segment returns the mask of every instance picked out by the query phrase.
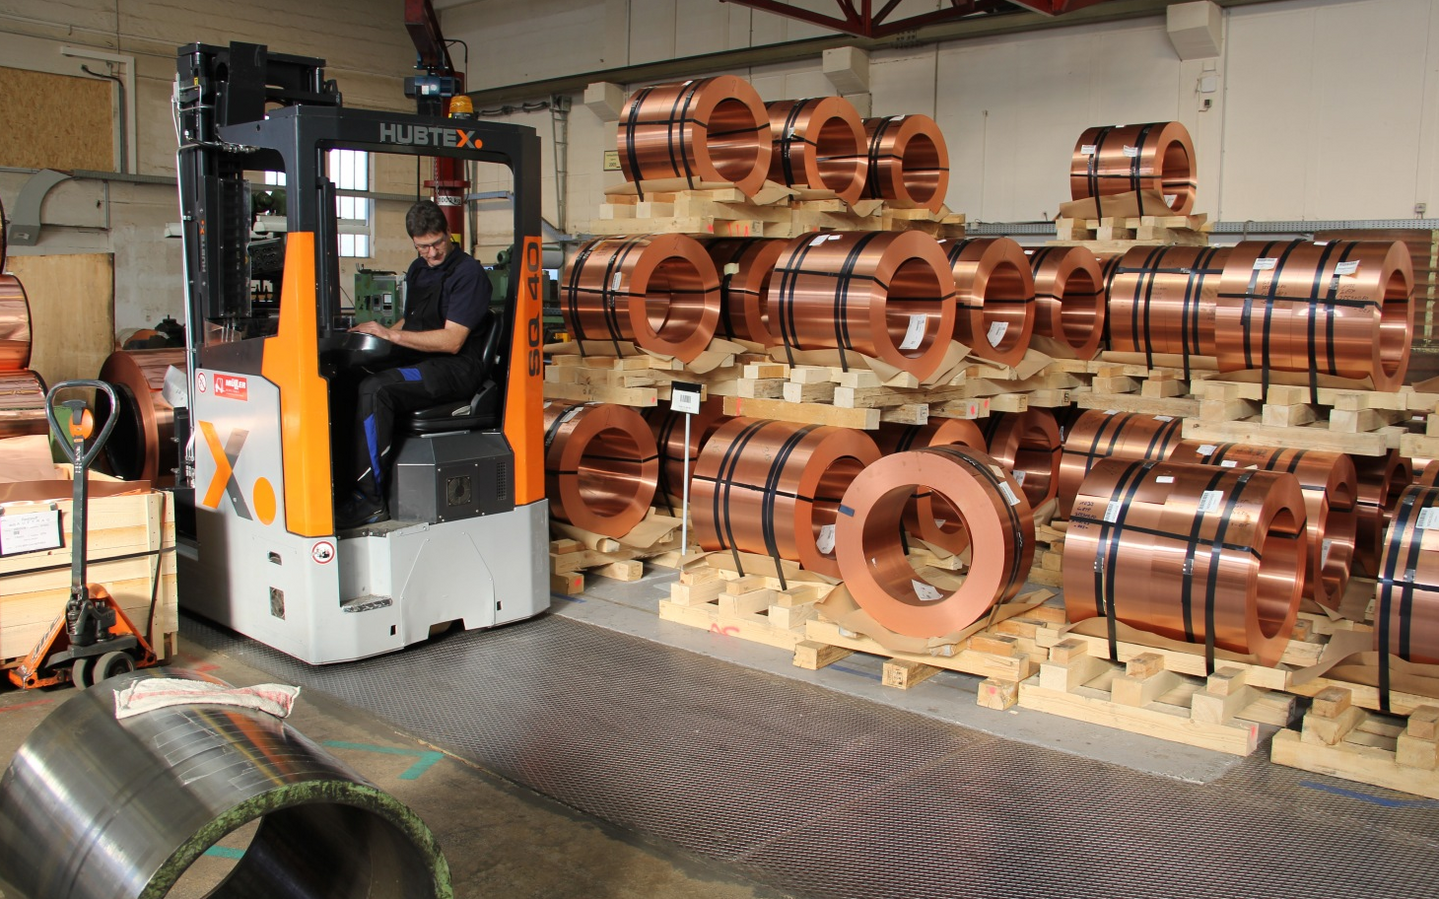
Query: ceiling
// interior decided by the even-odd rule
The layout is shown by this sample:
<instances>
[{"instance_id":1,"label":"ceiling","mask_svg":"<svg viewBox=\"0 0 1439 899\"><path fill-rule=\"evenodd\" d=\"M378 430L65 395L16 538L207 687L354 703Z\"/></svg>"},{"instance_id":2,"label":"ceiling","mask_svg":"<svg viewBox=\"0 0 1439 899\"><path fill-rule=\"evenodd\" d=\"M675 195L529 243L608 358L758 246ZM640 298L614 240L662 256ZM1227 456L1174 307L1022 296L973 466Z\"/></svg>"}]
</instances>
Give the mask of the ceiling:
<instances>
[{"instance_id":1,"label":"ceiling","mask_svg":"<svg viewBox=\"0 0 1439 899\"><path fill-rule=\"evenodd\" d=\"M865 38L880 38L903 33L925 26L954 21L963 18L996 15L1026 10L1054 16L1109 0L937 0L906 4L906 0L719 0L788 17Z\"/></svg>"}]
</instances>

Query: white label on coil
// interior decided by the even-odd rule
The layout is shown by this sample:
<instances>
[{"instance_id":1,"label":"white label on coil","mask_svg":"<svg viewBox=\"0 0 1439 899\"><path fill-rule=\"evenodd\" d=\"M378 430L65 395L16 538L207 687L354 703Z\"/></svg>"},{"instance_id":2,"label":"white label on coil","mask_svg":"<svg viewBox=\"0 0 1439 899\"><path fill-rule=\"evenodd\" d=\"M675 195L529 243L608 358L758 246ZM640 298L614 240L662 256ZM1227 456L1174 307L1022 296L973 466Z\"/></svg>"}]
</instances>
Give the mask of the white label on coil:
<instances>
[{"instance_id":1,"label":"white label on coil","mask_svg":"<svg viewBox=\"0 0 1439 899\"><path fill-rule=\"evenodd\" d=\"M1217 445L1208 444L1204 444L1198 447L1197 452L1199 455L1207 457L1213 454L1217 449Z\"/></svg>"},{"instance_id":2,"label":"white label on coil","mask_svg":"<svg viewBox=\"0 0 1439 899\"><path fill-rule=\"evenodd\" d=\"M1166 205L1172 206L1176 203L1177 199L1177 194L1164 194L1164 201Z\"/></svg>"},{"instance_id":3,"label":"white label on coil","mask_svg":"<svg viewBox=\"0 0 1439 899\"><path fill-rule=\"evenodd\" d=\"M1003 340L1008 327L1008 323L1003 321L992 323L987 332L987 338L992 347L998 347Z\"/></svg>"},{"instance_id":4,"label":"white label on coil","mask_svg":"<svg viewBox=\"0 0 1439 899\"><path fill-rule=\"evenodd\" d=\"M1153 420L1164 422L1171 422L1175 419L1173 416L1161 415L1155 415Z\"/></svg>"},{"instance_id":5,"label":"white label on coil","mask_svg":"<svg viewBox=\"0 0 1439 899\"><path fill-rule=\"evenodd\" d=\"M1321 562L1320 567L1322 568L1327 565L1328 560L1332 545L1334 539L1325 537L1322 541Z\"/></svg>"},{"instance_id":6,"label":"white label on coil","mask_svg":"<svg viewBox=\"0 0 1439 899\"><path fill-rule=\"evenodd\" d=\"M1202 514L1213 512L1219 508L1223 498L1223 491L1217 490L1212 490L1208 491L1203 491L1197 506L1197 511Z\"/></svg>"},{"instance_id":7,"label":"white label on coil","mask_svg":"<svg viewBox=\"0 0 1439 899\"><path fill-rule=\"evenodd\" d=\"M809 246L813 247L821 244L825 242L829 239L829 235L823 234L810 241Z\"/></svg>"},{"instance_id":8,"label":"white label on coil","mask_svg":"<svg viewBox=\"0 0 1439 899\"><path fill-rule=\"evenodd\" d=\"M733 275L738 273L740 269L738 262L730 262L725 264L723 271L723 275Z\"/></svg>"},{"instance_id":9,"label":"white label on coil","mask_svg":"<svg viewBox=\"0 0 1439 899\"><path fill-rule=\"evenodd\" d=\"M1171 484L1175 482L1175 478L1172 476L1157 476L1155 480L1159 484Z\"/></svg>"},{"instance_id":10,"label":"white label on coil","mask_svg":"<svg viewBox=\"0 0 1439 899\"><path fill-rule=\"evenodd\" d=\"M1021 486L1024 484L1026 473L1023 469L1018 469L1014 471L1014 476L1017 483Z\"/></svg>"},{"instance_id":11,"label":"white label on coil","mask_svg":"<svg viewBox=\"0 0 1439 899\"><path fill-rule=\"evenodd\" d=\"M1319 241L1317 240L1313 242L1313 246L1319 247L1323 247L1328 245L1329 241Z\"/></svg>"},{"instance_id":12,"label":"white label on coil","mask_svg":"<svg viewBox=\"0 0 1439 899\"><path fill-rule=\"evenodd\" d=\"M916 596L920 601L929 602L935 601L943 598L943 594L933 586L925 582L912 579L912 583Z\"/></svg>"},{"instance_id":13,"label":"white label on coil","mask_svg":"<svg viewBox=\"0 0 1439 899\"><path fill-rule=\"evenodd\" d=\"M909 324L905 335L899 346L900 350L912 350L918 348L922 342L925 335L929 316L922 314L911 314L909 318Z\"/></svg>"},{"instance_id":14,"label":"white label on coil","mask_svg":"<svg viewBox=\"0 0 1439 899\"><path fill-rule=\"evenodd\" d=\"M1253 264L1253 270L1262 271L1272 270L1276 268L1278 260L1273 257L1260 257L1255 260Z\"/></svg>"},{"instance_id":15,"label":"white label on coil","mask_svg":"<svg viewBox=\"0 0 1439 899\"><path fill-rule=\"evenodd\" d=\"M1341 276L1354 275L1357 271L1360 264L1359 260L1340 261L1336 266L1336 274Z\"/></svg>"},{"instance_id":16,"label":"white label on coil","mask_svg":"<svg viewBox=\"0 0 1439 899\"><path fill-rule=\"evenodd\" d=\"M63 545L60 522L60 513L57 508L43 511L7 514L0 517L0 555L7 555L59 548Z\"/></svg>"},{"instance_id":17,"label":"white label on coil","mask_svg":"<svg viewBox=\"0 0 1439 899\"><path fill-rule=\"evenodd\" d=\"M1125 145L1122 150L1123 154L1126 158L1137 158L1140 154L1140 149L1136 146Z\"/></svg>"},{"instance_id":18,"label":"white label on coil","mask_svg":"<svg viewBox=\"0 0 1439 899\"><path fill-rule=\"evenodd\" d=\"M1122 508L1122 504L1117 501L1112 501L1107 504L1103 517L1103 521L1111 523L1116 522L1120 515Z\"/></svg>"},{"instance_id":19,"label":"white label on coil","mask_svg":"<svg viewBox=\"0 0 1439 899\"><path fill-rule=\"evenodd\" d=\"M819 534L816 540L816 547L822 555L827 555L833 552L835 545L835 525L831 524L821 526Z\"/></svg>"},{"instance_id":20,"label":"white label on coil","mask_svg":"<svg viewBox=\"0 0 1439 899\"><path fill-rule=\"evenodd\" d=\"M905 117L905 113L900 115L890 117L890 122L901 122Z\"/></svg>"},{"instance_id":21,"label":"white label on coil","mask_svg":"<svg viewBox=\"0 0 1439 899\"><path fill-rule=\"evenodd\" d=\"M1233 468L1237 467L1237 462L1234 460L1223 460L1218 464L1222 468Z\"/></svg>"},{"instance_id":22,"label":"white label on coil","mask_svg":"<svg viewBox=\"0 0 1439 899\"><path fill-rule=\"evenodd\" d=\"M936 519L934 523L937 527L941 527L941 528L945 525L947 520L943 519Z\"/></svg>"},{"instance_id":23,"label":"white label on coil","mask_svg":"<svg viewBox=\"0 0 1439 899\"><path fill-rule=\"evenodd\" d=\"M1001 481L999 484L1000 491L1005 497L1009 505L1014 506L1020 504L1020 499L1009 486L1007 482Z\"/></svg>"},{"instance_id":24,"label":"white label on coil","mask_svg":"<svg viewBox=\"0 0 1439 899\"><path fill-rule=\"evenodd\" d=\"M1097 146L1093 144L1083 144L1080 150L1081 155L1092 156L1096 154L1097 150Z\"/></svg>"},{"instance_id":25,"label":"white label on coil","mask_svg":"<svg viewBox=\"0 0 1439 899\"><path fill-rule=\"evenodd\" d=\"M1420 511L1417 517L1416 526L1417 530L1426 530L1430 529L1439 523L1439 507L1426 507Z\"/></svg>"},{"instance_id":26,"label":"white label on coil","mask_svg":"<svg viewBox=\"0 0 1439 899\"><path fill-rule=\"evenodd\" d=\"M610 289L613 292L619 290L622 282L622 272L617 271L613 274Z\"/></svg>"},{"instance_id":27,"label":"white label on coil","mask_svg":"<svg viewBox=\"0 0 1439 899\"><path fill-rule=\"evenodd\" d=\"M1111 410L1106 410L1102 413L1107 416L1111 416L1119 414L1119 410L1115 409L1109 409Z\"/></svg>"}]
</instances>

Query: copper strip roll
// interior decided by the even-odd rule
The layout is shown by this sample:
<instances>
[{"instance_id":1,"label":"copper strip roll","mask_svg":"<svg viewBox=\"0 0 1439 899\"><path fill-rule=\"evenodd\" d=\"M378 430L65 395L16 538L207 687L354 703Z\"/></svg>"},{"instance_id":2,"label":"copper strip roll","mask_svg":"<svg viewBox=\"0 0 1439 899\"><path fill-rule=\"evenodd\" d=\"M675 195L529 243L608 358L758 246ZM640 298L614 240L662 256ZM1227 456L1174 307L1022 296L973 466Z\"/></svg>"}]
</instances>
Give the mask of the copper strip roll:
<instances>
[{"instance_id":1,"label":"copper strip roll","mask_svg":"<svg viewBox=\"0 0 1439 899\"><path fill-rule=\"evenodd\" d=\"M1216 353L1220 372L1254 369L1336 375L1351 378L1372 377L1375 390L1395 390L1402 386L1409 362L1414 313L1412 256L1402 242L1336 241L1319 244L1307 241L1244 241L1233 248L1223 269L1215 323Z\"/></svg>"},{"instance_id":2,"label":"copper strip roll","mask_svg":"<svg viewBox=\"0 0 1439 899\"><path fill-rule=\"evenodd\" d=\"M710 258L719 277L720 313L715 335L730 339L748 340L767 347L778 345L781 341L771 328L769 310L769 289L776 264L785 251L786 241L778 239L750 238L708 238L700 241Z\"/></svg>"},{"instance_id":3,"label":"copper strip roll","mask_svg":"<svg viewBox=\"0 0 1439 899\"><path fill-rule=\"evenodd\" d=\"M684 178L692 189L702 182L729 182L750 197L762 187L769 171L772 152L769 118L760 96L749 83L735 76L724 75L710 78L645 87L631 96L620 113L618 145L622 173L628 182Z\"/></svg>"},{"instance_id":4,"label":"copper strip roll","mask_svg":"<svg viewBox=\"0 0 1439 899\"><path fill-rule=\"evenodd\" d=\"M934 238L917 231L898 232L855 232L809 235L789 241L771 277L769 295L770 327L784 346L802 350L843 348L879 359L923 379L934 373L943 361L955 324L954 282L945 255Z\"/></svg>"},{"instance_id":5,"label":"copper strip roll","mask_svg":"<svg viewBox=\"0 0 1439 899\"><path fill-rule=\"evenodd\" d=\"M30 363L33 338L28 300L22 284L16 276L9 274L0 274L0 371L19 371L27 369Z\"/></svg>"},{"instance_id":6,"label":"copper strip roll","mask_svg":"<svg viewBox=\"0 0 1439 899\"><path fill-rule=\"evenodd\" d=\"M175 443L173 407L162 397L164 377L171 365L186 369L185 349L117 351L111 354L102 365L98 378L115 386L119 401L118 420L103 450L111 474L125 480L147 480L156 486L168 486L174 483L174 469L179 463L179 450ZM102 423L110 413L108 397L102 392L96 394L96 420Z\"/></svg>"},{"instance_id":7,"label":"copper strip roll","mask_svg":"<svg viewBox=\"0 0 1439 899\"><path fill-rule=\"evenodd\" d=\"M868 150L868 168L864 197L884 201L896 208L927 208L936 213L940 212L946 199L949 181L949 159L946 142L938 125L932 118L919 114L864 119L864 126Z\"/></svg>"},{"instance_id":8,"label":"copper strip roll","mask_svg":"<svg viewBox=\"0 0 1439 899\"><path fill-rule=\"evenodd\" d=\"M1411 460L1414 470L1413 483L1418 486L1429 487L1439 487L1439 464L1435 464L1436 460L1432 459L1421 459L1416 457Z\"/></svg>"},{"instance_id":9,"label":"copper strip roll","mask_svg":"<svg viewBox=\"0 0 1439 899\"><path fill-rule=\"evenodd\" d=\"M1118 352L1211 356L1215 354L1215 312L1224 268L1230 247L1134 247L1122 256L1108 279L1108 325L1111 348Z\"/></svg>"},{"instance_id":10,"label":"copper strip roll","mask_svg":"<svg viewBox=\"0 0 1439 899\"><path fill-rule=\"evenodd\" d=\"M1104 460L1096 464L1084 481L1074 505L1063 547L1064 599L1068 620L1075 622L1109 614L1131 626L1174 639L1213 645L1234 652L1256 654L1263 665L1274 665L1282 654L1298 612L1308 555L1304 497L1297 478L1286 472L1220 469L1170 462Z\"/></svg>"},{"instance_id":11,"label":"copper strip roll","mask_svg":"<svg viewBox=\"0 0 1439 899\"><path fill-rule=\"evenodd\" d=\"M1394 510L1405 488L1413 482L1410 461L1396 450L1390 450L1386 456L1378 457L1359 456L1354 457L1358 478L1358 498L1356 544L1354 567L1356 573L1366 576L1377 576L1385 537Z\"/></svg>"},{"instance_id":12,"label":"copper strip roll","mask_svg":"<svg viewBox=\"0 0 1439 899\"><path fill-rule=\"evenodd\" d=\"M1439 489L1413 485L1404 490L1396 507L1394 522L1387 535L1376 590L1374 648L1416 663L1439 664ZM1381 691L1387 680L1386 664L1382 668Z\"/></svg>"},{"instance_id":13,"label":"copper strip roll","mask_svg":"<svg viewBox=\"0 0 1439 899\"><path fill-rule=\"evenodd\" d=\"M676 357L683 362L691 362L710 344L720 317L719 277L708 254L695 239L675 233L649 236L595 239L584 244L564 272L565 296L561 306L566 326L577 339L632 340L644 349Z\"/></svg>"},{"instance_id":14,"label":"copper strip roll","mask_svg":"<svg viewBox=\"0 0 1439 899\"><path fill-rule=\"evenodd\" d=\"M770 162L769 180L791 187L831 190L846 204L852 205L860 199L866 185L869 163L869 144L863 121L851 102L841 97L810 98L766 103L773 149Z\"/></svg>"},{"instance_id":15,"label":"copper strip roll","mask_svg":"<svg viewBox=\"0 0 1439 899\"><path fill-rule=\"evenodd\" d=\"M49 427L46 415L46 385L39 375L29 370L0 372L0 439L13 437L49 434Z\"/></svg>"},{"instance_id":16,"label":"copper strip roll","mask_svg":"<svg viewBox=\"0 0 1439 899\"><path fill-rule=\"evenodd\" d=\"M1358 478L1353 460L1346 454L1317 450L1279 449L1232 444L1206 444L1199 441L1184 441L1170 457L1171 461L1231 468L1290 472L1298 479L1304 495L1311 559L1304 581L1304 596L1332 609L1338 608L1348 584L1354 556L1357 521Z\"/></svg>"},{"instance_id":17,"label":"copper strip roll","mask_svg":"<svg viewBox=\"0 0 1439 899\"><path fill-rule=\"evenodd\" d=\"M1067 429L1058 479L1058 514L1062 517L1069 514L1082 483L1090 471L1099 461L1109 458L1133 461L1162 461L1168 459L1181 442L1182 420L1168 416L1089 410L1079 416Z\"/></svg>"},{"instance_id":18,"label":"copper strip roll","mask_svg":"<svg viewBox=\"0 0 1439 899\"><path fill-rule=\"evenodd\" d=\"M873 440L863 432L842 428L735 417L721 426L703 446L691 484L691 511L696 539L705 550L735 550L797 561L807 570L833 577L840 576L833 549L842 497L855 476L881 458Z\"/></svg>"},{"instance_id":19,"label":"copper strip roll","mask_svg":"<svg viewBox=\"0 0 1439 899\"><path fill-rule=\"evenodd\" d=\"M656 491L659 463L656 442L643 418L632 408L611 404L565 405L548 402L544 408L546 493L552 515L585 530L615 538L623 537L644 519Z\"/></svg>"},{"instance_id":20,"label":"copper strip roll","mask_svg":"<svg viewBox=\"0 0 1439 899\"><path fill-rule=\"evenodd\" d=\"M686 472L684 459L688 456L688 473L692 477L696 469L699 455L705 442L729 417L724 414L724 397L714 396L702 402L698 413L691 416L688 449L685 444L685 414L673 412L668 403L643 410L642 414L655 440L659 456L659 464L656 496L661 497L682 498Z\"/></svg>"},{"instance_id":21,"label":"copper strip roll","mask_svg":"<svg viewBox=\"0 0 1439 899\"><path fill-rule=\"evenodd\" d=\"M857 603L880 624L897 633L917 637L936 637L956 632L973 623L992 606L1016 595L1032 567L1034 551L1034 516L1016 482L988 454L959 446L942 446L887 456L858 475L843 496L847 513L835 533L840 575ZM947 595L916 576L897 533L910 496L917 490L937 493L959 512L972 545L970 565L960 587Z\"/></svg>"},{"instance_id":22,"label":"copper strip roll","mask_svg":"<svg viewBox=\"0 0 1439 899\"><path fill-rule=\"evenodd\" d=\"M1034 276L1023 248L1011 238L976 238L941 242L950 264L955 284L957 312L955 336L977 356L1007 365L1016 365L1028 351L1036 320Z\"/></svg>"},{"instance_id":23,"label":"copper strip roll","mask_svg":"<svg viewBox=\"0 0 1439 899\"><path fill-rule=\"evenodd\" d=\"M972 420L933 418L926 425L906 425L883 422L873 435L883 457L933 446L958 445L982 452L986 451L987 443L982 429ZM969 538L958 510L941 494L921 489L906 506L903 522L906 528L921 539L954 554L962 553L969 545Z\"/></svg>"},{"instance_id":24,"label":"copper strip roll","mask_svg":"<svg viewBox=\"0 0 1439 899\"><path fill-rule=\"evenodd\" d=\"M1194 205L1197 168L1192 140L1185 126L1176 121L1120 126L1091 127L1085 130L1077 141L1071 162L1070 184L1072 199L1096 198L1099 218L1105 217L1103 197L1137 191L1155 191L1164 196L1166 206L1158 209L1144 209L1142 197L1138 215L1189 215Z\"/></svg>"},{"instance_id":25,"label":"copper strip roll","mask_svg":"<svg viewBox=\"0 0 1439 899\"><path fill-rule=\"evenodd\" d=\"M1036 508L1056 496L1061 462L1062 442L1057 421L1053 413L1041 408L1031 408L1022 413L1001 413L991 416L984 425L989 454L1015 476L1031 506Z\"/></svg>"},{"instance_id":26,"label":"copper strip roll","mask_svg":"<svg viewBox=\"0 0 1439 899\"><path fill-rule=\"evenodd\" d=\"M1106 302L1103 271L1095 254L1084 247L1045 247L1027 253L1033 274L1036 311L1034 334L1055 340L1068 347L1078 359L1089 360L1096 356L1104 342Z\"/></svg>"}]
</instances>

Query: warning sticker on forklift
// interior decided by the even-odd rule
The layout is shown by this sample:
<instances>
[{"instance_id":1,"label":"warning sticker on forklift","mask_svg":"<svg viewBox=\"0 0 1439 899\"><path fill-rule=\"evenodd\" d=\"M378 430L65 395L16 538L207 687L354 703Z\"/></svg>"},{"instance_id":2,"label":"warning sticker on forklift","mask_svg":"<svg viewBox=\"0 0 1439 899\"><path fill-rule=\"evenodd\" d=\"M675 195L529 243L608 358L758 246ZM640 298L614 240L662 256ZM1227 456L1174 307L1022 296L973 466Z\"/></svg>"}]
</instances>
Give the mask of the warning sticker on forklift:
<instances>
[{"instance_id":1,"label":"warning sticker on forklift","mask_svg":"<svg viewBox=\"0 0 1439 899\"><path fill-rule=\"evenodd\" d=\"M0 557L24 553L62 548L63 544L60 513L58 509L40 511L0 515Z\"/></svg>"}]
</instances>

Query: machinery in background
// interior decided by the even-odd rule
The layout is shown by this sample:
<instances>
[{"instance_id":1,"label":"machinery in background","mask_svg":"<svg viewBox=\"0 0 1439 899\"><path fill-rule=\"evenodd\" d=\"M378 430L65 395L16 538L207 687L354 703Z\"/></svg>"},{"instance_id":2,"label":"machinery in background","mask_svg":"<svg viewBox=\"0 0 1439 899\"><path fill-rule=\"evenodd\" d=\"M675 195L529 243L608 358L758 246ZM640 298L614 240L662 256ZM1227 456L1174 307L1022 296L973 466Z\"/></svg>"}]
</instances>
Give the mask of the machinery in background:
<instances>
[{"instance_id":1,"label":"machinery in background","mask_svg":"<svg viewBox=\"0 0 1439 899\"><path fill-rule=\"evenodd\" d=\"M553 248L545 250L542 263L543 269L540 273L540 285L542 296L542 343L548 344L554 340L557 333L565 329L560 307L557 271L563 267L563 252ZM510 290L509 273L513 262L514 247L501 250L497 253L495 265L486 269L491 285L493 298L507 296Z\"/></svg>"},{"instance_id":2,"label":"machinery in background","mask_svg":"<svg viewBox=\"0 0 1439 899\"><path fill-rule=\"evenodd\" d=\"M405 277L394 272L361 269L355 274L354 297L354 322L377 321L389 328L404 317L404 301ZM503 297L508 294L496 292L494 296Z\"/></svg>"}]
</instances>

